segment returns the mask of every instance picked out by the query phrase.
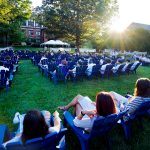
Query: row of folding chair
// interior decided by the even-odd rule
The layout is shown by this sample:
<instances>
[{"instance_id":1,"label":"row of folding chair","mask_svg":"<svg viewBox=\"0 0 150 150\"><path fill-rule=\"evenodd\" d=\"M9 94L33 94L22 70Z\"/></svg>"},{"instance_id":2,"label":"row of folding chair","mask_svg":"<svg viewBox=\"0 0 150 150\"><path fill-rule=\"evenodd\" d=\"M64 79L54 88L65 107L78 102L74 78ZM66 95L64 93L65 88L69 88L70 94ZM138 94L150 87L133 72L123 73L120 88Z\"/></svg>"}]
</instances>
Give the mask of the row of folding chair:
<instances>
[{"instance_id":1,"label":"row of folding chair","mask_svg":"<svg viewBox=\"0 0 150 150\"><path fill-rule=\"evenodd\" d=\"M105 138L107 144L106 146L109 150L111 147L109 134L112 129L116 126L121 126L124 132L125 140L129 140L133 137L132 130L132 124L136 121L138 121L138 123L142 124L142 120L144 117L145 116L150 116L150 101L142 104L134 113L129 115L128 112L128 110L123 111L118 114L113 114L106 117L101 118L97 118L94 122L92 129L90 132L91 133L88 133L82 129L75 126L73 121L74 119L74 117L70 112L66 111L64 113L64 121L66 126L70 126L68 127L72 130L69 132L73 132L79 140L80 144L82 150L86 150L90 149L91 140L96 139L94 138L104 137L104 140ZM128 120L124 120L124 117L128 117ZM141 132L142 128L139 128L140 131L138 132Z\"/></svg>"},{"instance_id":2,"label":"row of folding chair","mask_svg":"<svg viewBox=\"0 0 150 150\"><path fill-rule=\"evenodd\" d=\"M16 142L8 144L7 143L6 150L55 150L57 145L58 150L59 149L65 149L65 144L71 144L72 143L67 143L68 141L65 143L65 139L64 135L69 136L65 133L69 132L73 132L79 140L80 144L82 150L86 150L90 149L90 145L92 140L96 138L102 137L106 140L107 146L107 148L111 148L109 134L114 128L115 127L120 126L123 128L126 140L130 140L132 137L132 123L136 121L140 122L142 125L142 118L145 116L150 116L149 112L150 110L150 102L145 102L133 113L132 114L128 114L128 110L123 111L118 114L115 114L109 115L105 117L97 117L90 132L87 132L83 129L79 128L75 126L73 121L74 117L70 112L66 111L64 113L64 125L70 128L67 128L72 130L67 130L66 128L62 128L60 132L58 133L51 133L47 135L44 139L40 137L26 141L24 145L19 142ZM0 125L1 136L0 137L0 144L4 143L4 136L6 133L8 138L8 130L5 125ZM1 145L0 150L4 150L4 147ZM124 117L128 117L128 120L124 120ZM142 127L138 129L141 131ZM60 141L62 142L60 145Z\"/></svg>"},{"instance_id":3,"label":"row of folding chair","mask_svg":"<svg viewBox=\"0 0 150 150\"><path fill-rule=\"evenodd\" d=\"M23 144L20 142L16 142L8 143L5 148L2 144L4 141L5 143L4 134L5 134L4 132L3 137L1 137L0 150L58 150L56 149L64 150L65 148L65 143L62 143L66 141L60 141L63 140L64 140L64 135L66 134L67 130L68 129L64 128L58 133L54 132L55 133L51 133L47 135L43 138L42 137L36 138L29 140L27 140L25 144ZM4 130L4 126L6 125L0 125L0 129L1 127L2 126Z\"/></svg>"},{"instance_id":4,"label":"row of folding chair","mask_svg":"<svg viewBox=\"0 0 150 150\"><path fill-rule=\"evenodd\" d=\"M118 76L124 74L136 73L137 68L140 66L140 63L137 64L134 69L131 69L133 63L131 63L127 66L126 70L122 71L122 70L125 65L123 64L119 66L118 70L114 73L113 74L112 68L115 66L111 64L106 66L106 68L103 74L100 71L102 65L97 65L93 66L92 72L90 76L88 76L86 75L87 65L83 65L79 67L76 67L76 74L71 76L73 81L82 80L87 77L90 78L97 77L103 77L101 78L107 77L109 79L111 75ZM70 66L57 67L56 63L48 63L48 65L38 65L39 69L40 71L41 69L42 74L46 75L46 76L51 78L52 80L52 75L55 70L56 70L55 80L53 80L55 84L58 81L64 81L66 83L67 78L66 77L66 70L69 70ZM46 66L48 67L45 67Z\"/></svg>"}]
</instances>

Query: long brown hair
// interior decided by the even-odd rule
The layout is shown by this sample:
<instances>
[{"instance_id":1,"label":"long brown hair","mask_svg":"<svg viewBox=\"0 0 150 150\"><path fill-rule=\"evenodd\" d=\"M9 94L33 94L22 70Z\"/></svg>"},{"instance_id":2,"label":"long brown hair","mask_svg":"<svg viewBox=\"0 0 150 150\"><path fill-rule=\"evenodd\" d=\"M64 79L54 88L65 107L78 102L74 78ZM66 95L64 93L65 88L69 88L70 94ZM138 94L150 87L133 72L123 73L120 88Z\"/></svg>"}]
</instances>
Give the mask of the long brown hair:
<instances>
[{"instance_id":1,"label":"long brown hair","mask_svg":"<svg viewBox=\"0 0 150 150\"><path fill-rule=\"evenodd\" d=\"M36 110L30 110L26 113L23 123L23 130L22 137L21 137L23 142L25 142L30 139L40 137L44 137L47 133L48 135L48 125L46 123L43 115L40 111Z\"/></svg>"},{"instance_id":2,"label":"long brown hair","mask_svg":"<svg viewBox=\"0 0 150 150\"><path fill-rule=\"evenodd\" d=\"M150 97L150 80L147 78L141 78L137 80L135 86L134 92L134 96L146 97Z\"/></svg>"},{"instance_id":3,"label":"long brown hair","mask_svg":"<svg viewBox=\"0 0 150 150\"><path fill-rule=\"evenodd\" d=\"M105 116L116 113L116 109L114 101L111 95L107 92L101 92L97 94L96 97L96 106L97 114L101 116Z\"/></svg>"}]
</instances>

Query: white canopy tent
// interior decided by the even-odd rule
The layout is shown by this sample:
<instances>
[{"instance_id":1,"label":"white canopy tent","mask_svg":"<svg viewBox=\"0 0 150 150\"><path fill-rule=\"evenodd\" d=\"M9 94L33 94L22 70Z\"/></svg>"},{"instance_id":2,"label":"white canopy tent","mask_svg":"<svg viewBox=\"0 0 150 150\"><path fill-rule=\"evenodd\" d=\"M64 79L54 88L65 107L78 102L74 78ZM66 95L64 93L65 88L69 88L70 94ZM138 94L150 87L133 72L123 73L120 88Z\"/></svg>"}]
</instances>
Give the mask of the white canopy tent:
<instances>
[{"instance_id":1,"label":"white canopy tent","mask_svg":"<svg viewBox=\"0 0 150 150\"><path fill-rule=\"evenodd\" d=\"M55 45L59 46L63 46L68 47L70 46L70 44L63 42L59 40L49 40L49 41L42 43L41 46L48 46L46 47L57 46Z\"/></svg>"},{"instance_id":2,"label":"white canopy tent","mask_svg":"<svg viewBox=\"0 0 150 150\"><path fill-rule=\"evenodd\" d=\"M40 45L40 46L44 48L44 50L48 50L48 49L54 52L63 51L71 51L70 44L66 43L67 42L63 42L59 40L52 40L45 42Z\"/></svg>"}]
</instances>

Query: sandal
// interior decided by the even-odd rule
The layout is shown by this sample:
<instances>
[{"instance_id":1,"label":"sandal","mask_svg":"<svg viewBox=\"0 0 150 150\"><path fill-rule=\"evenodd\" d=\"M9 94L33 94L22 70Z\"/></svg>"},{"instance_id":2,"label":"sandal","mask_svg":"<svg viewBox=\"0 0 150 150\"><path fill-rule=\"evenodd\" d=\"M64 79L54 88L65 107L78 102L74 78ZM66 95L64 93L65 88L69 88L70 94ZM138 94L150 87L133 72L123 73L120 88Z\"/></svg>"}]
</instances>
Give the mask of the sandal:
<instances>
[{"instance_id":1,"label":"sandal","mask_svg":"<svg viewBox=\"0 0 150 150\"><path fill-rule=\"evenodd\" d=\"M62 106L58 107L58 109L64 111L68 110L66 106Z\"/></svg>"}]
</instances>

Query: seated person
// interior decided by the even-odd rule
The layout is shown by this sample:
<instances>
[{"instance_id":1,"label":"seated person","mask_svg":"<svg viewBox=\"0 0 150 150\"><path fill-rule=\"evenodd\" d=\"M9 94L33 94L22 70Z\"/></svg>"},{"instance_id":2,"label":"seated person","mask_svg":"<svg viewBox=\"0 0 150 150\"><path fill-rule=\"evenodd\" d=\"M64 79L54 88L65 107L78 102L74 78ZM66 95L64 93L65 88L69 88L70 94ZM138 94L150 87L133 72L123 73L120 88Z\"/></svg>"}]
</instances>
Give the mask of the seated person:
<instances>
[{"instance_id":1,"label":"seated person","mask_svg":"<svg viewBox=\"0 0 150 150\"><path fill-rule=\"evenodd\" d=\"M132 65L130 70L134 70L134 69L139 62L139 61L138 57L137 60L132 64L134 65Z\"/></svg>"},{"instance_id":2,"label":"seated person","mask_svg":"<svg viewBox=\"0 0 150 150\"><path fill-rule=\"evenodd\" d=\"M113 97L116 102L116 105L122 109L129 109L129 114L135 113L133 112L142 104L147 101L150 101L150 80L147 78L141 78L139 79L138 79L135 85L134 96L132 98L128 99L114 92L110 92L110 93Z\"/></svg>"},{"instance_id":3,"label":"seated person","mask_svg":"<svg viewBox=\"0 0 150 150\"><path fill-rule=\"evenodd\" d=\"M53 115L54 115L54 127L49 127L48 123L46 123L47 116L46 115L44 119L44 115L40 111L36 110L30 110L24 115L23 122L23 131L20 130L20 128L19 129L18 131L19 131L14 138L7 142L2 145L6 146L8 143L19 142L24 143L28 140L35 138L42 137L46 136L48 133L55 132L59 132L60 130L60 121L59 114L56 110ZM20 127L22 125L18 126ZM49 116L50 118L50 115Z\"/></svg>"},{"instance_id":4,"label":"seated person","mask_svg":"<svg viewBox=\"0 0 150 150\"><path fill-rule=\"evenodd\" d=\"M40 65L47 67L48 59L45 55L41 57L39 64Z\"/></svg>"},{"instance_id":5,"label":"seated person","mask_svg":"<svg viewBox=\"0 0 150 150\"><path fill-rule=\"evenodd\" d=\"M2 70L8 71L10 70L6 67L5 67L4 63L3 66L0 66L0 73L1 71Z\"/></svg>"},{"instance_id":6,"label":"seated person","mask_svg":"<svg viewBox=\"0 0 150 150\"><path fill-rule=\"evenodd\" d=\"M125 65L122 69L122 72L125 72L127 67L128 67L128 66L130 62L130 60L128 59Z\"/></svg>"},{"instance_id":7,"label":"seated person","mask_svg":"<svg viewBox=\"0 0 150 150\"><path fill-rule=\"evenodd\" d=\"M57 74L58 72L62 74L62 75L66 77L68 72L68 64L67 66L68 62L66 60L67 59L62 60L60 64L55 68L57 69L52 72L49 73L53 76L51 77L56 80L57 78Z\"/></svg>"},{"instance_id":8,"label":"seated person","mask_svg":"<svg viewBox=\"0 0 150 150\"><path fill-rule=\"evenodd\" d=\"M88 66L86 70L86 75L89 76L92 74L93 65L94 67L96 64L92 62L94 61L90 60L88 64Z\"/></svg>"},{"instance_id":9,"label":"seated person","mask_svg":"<svg viewBox=\"0 0 150 150\"><path fill-rule=\"evenodd\" d=\"M112 68L112 72L115 73L116 73L120 66L121 65L120 61L117 61L116 65Z\"/></svg>"},{"instance_id":10,"label":"seated person","mask_svg":"<svg viewBox=\"0 0 150 150\"><path fill-rule=\"evenodd\" d=\"M71 79L75 77L76 77L76 71L77 67L80 67L81 66L81 62L79 60L74 67L73 69L69 69L67 75L66 76L67 78L71 78Z\"/></svg>"},{"instance_id":11,"label":"seated person","mask_svg":"<svg viewBox=\"0 0 150 150\"><path fill-rule=\"evenodd\" d=\"M92 127L95 119L98 117L104 117L108 115L116 113L116 109L114 101L111 95L107 92L101 92L96 95L96 103L92 102L89 98L90 97L84 97L80 95L77 95L68 105L59 107L58 108L62 110L67 110L71 107L74 107L75 109L76 116L74 120L74 125L78 127L85 128L87 130L91 130Z\"/></svg>"},{"instance_id":12,"label":"seated person","mask_svg":"<svg viewBox=\"0 0 150 150\"><path fill-rule=\"evenodd\" d=\"M101 70L100 68L100 73L103 74L104 74L106 69L107 65L110 65L111 64L111 60L109 59L108 59L106 64L102 65Z\"/></svg>"}]
</instances>

